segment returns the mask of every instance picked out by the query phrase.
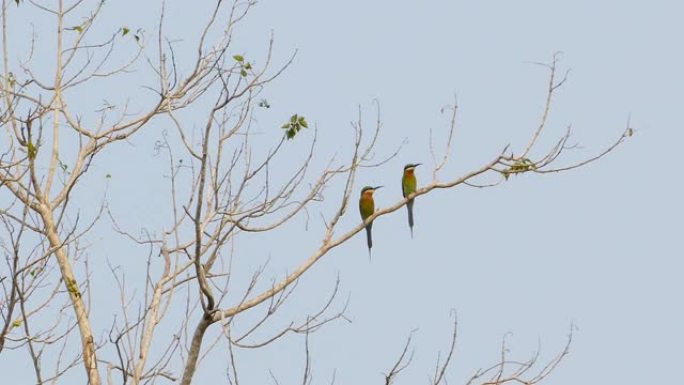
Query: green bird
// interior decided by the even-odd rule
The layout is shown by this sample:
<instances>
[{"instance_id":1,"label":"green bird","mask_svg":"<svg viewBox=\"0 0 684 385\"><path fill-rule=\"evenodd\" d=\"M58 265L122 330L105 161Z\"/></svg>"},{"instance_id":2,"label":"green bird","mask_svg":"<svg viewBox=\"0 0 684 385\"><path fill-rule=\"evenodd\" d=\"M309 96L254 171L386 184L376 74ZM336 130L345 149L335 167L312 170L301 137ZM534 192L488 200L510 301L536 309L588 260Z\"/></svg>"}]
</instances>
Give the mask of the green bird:
<instances>
[{"instance_id":1,"label":"green bird","mask_svg":"<svg viewBox=\"0 0 684 385\"><path fill-rule=\"evenodd\" d=\"M421 163L414 164L407 164L404 168L402 179L402 193L404 198L415 192L417 188L417 182L416 177L414 171L417 166L421 165ZM414 198L407 201L408 219L411 233L411 237L413 237L413 227L414 225L413 210Z\"/></svg>"},{"instance_id":2,"label":"green bird","mask_svg":"<svg viewBox=\"0 0 684 385\"><path fill-rule=\"evenodd\" d=\"M359 204L359 208L361 216L364 221L369 217L375 212L375 207L374 202L373 195L376 190L384 186L373 187L369 186L365 186L361 191L360 195ZM367 244L370 258L371 254L372 242L372 221L371 221L365 225L367 236Z\"/></svg>"}]
</instances>

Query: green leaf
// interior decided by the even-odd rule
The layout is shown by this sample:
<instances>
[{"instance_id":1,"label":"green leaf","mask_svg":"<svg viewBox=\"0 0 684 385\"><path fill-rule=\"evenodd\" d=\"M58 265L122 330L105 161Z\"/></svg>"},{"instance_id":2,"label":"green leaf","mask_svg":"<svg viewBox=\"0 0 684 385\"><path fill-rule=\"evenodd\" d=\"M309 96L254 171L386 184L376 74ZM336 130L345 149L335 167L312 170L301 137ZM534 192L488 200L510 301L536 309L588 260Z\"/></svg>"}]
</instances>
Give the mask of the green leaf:
<instances>
[{"instance_id":1,"label":"green leaf","mask_svg":"<svg viewBox=\"0 0 684 385\"><path fill-rule=\"evenodd\" d=\"M515 160L515 161L505 172L504 176L507 180L509 175L514 174L524 173L532 170L536 170L537 168L536 164L528 158L520 158Z\"/></svg>"},{"instance_id":2,"label":"green leaf","mask_svg":"<svg viewBox=\"0 0 684 385\"><path fill-rule=\"evenodd\" d=\"M281 127L281 128L286 129L291 127L291 123L288 122L288 123L283 124Z\"/></svg>"},{"instance_id":3,"label":"green leaf","mask_svg":"<svg viewBox=\"0 0 684 385\"><path fill-rule=\"evenodd\" d=\"M247 62L249 63L247 63L244 65L244 69L248 70L252 69L252 67L251 63Z\"/></svg>"},{"instance_id":4,"label":"green leaf","mask_svg":"<svg viewBox=\"0 0 684 385\"><path fill-rule=\"evenodd\" d=\"M287 131L286 132L286 136L288 140L293 139L296 134L296 130L293 128Z\"/></svg>"},{"instance_id":5,"label":"green leaf","mask_svg":"<svg viewBox=\"0 0 684 385\"><path fill-rule=\"evenodd\" d=\"M266 108L270 108L271 107L267 100L265 99L261 99L258 105L260 107Z\"/></svg>"},{"instance_id":6,"label":"green leaf","mask_svg":"<svg viewBox=\"0 0 684 385\"><path fill-rule=\"evenodd\" d=\"M298 115L296 114L291 116L290 120L292 124L296 124L298 120Z\"/></svg>"},{"instance_id":7,"label":"green leaf","mask_svg":"<svg viewBox=\"0 0 684 385\"><path fill-rule=\"evenodd\" d=\"M242 77L246 77L248 74L246 70L244 69L243 68L240 72L240 74Z\"/></svg>"},{"instance_id":8,"label":"green leaf","mask_svg":"<svg viewBox=\"0 0 684 385\"><path fill-rule=\"evenodd\" d=\"M35 160L35 159L37 155L37 149L33 143L29 141L27 147L28 156L29 160Z\"/></svg>"},{"instance_id":9,"label":"green leaf","mask_svg":"<svg viewBox=\"0 0 684 385\"><path fill-rule=\"evenodd\" d=\"M299 119L299 125L300 125L305 128L308 128L308 125L305 119L305 117L301 116Z\"/></svg>"},{"instance_id":10,"label":"green leaf","mask_svg":"<svg viewBox=\"0 0 684 385\"><path fill-rule=\"evenodd\" d=\"M135 34L134 37L137 43L138 41L139 43L140 37L138 34Z\"/></svg>"},{"instance_id":11,"label":"green leaf","mask_svg":"<svg viewBox=\"0 0 684 385\"><path fill-rule=\"evenodd\" d=\"M233 58L235 61L242 62L244 61L244 57L241 55L234 55Z\"/></svg>"},{"instance_id":12,"label":"green leaf","mask_svg":"<svg viewBox=\"0 0 684 385\"><path fill-rule=\"evenodd\" d=\"M78 33L82 33L83 31L83 27L81 26L75 26L77 27L73 27L73 30L77 31Z\"/></svg>"},{"instance_id":13,"label":"green leaf","mask_svg":"<svg viewBox=\"0 0 684 385\"><path fill-rule=\"evenodd\" d=\"M123 36L127 35L130 31L130 29L126 27L123 27L122 30L122 36Z\"/></svg>"},{"instance_id":14,"label":"green leaf","mask_svg":"<svg viewBox=\"0 0 684 385\"><path fill-rule=\"evenodd\" d=\"M110 179L112 177L111 174L107 173L105 177L105 178Z\"/></svg>"}]
</instances>

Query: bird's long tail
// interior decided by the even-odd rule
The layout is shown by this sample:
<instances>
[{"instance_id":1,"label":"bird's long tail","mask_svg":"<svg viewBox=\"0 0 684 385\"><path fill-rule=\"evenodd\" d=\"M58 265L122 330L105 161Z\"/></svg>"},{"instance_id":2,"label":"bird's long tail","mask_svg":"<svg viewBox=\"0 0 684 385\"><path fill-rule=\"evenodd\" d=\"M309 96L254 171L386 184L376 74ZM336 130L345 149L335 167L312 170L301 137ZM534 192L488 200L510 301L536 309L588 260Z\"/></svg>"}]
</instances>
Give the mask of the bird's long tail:
<instances>
[{"instance_id":1,"label":"bird's long tail","mask_svg":"<svg viewBox=\"0 0 684 385\"><path fill-rule=\"evenodd\" d=\"M371 256L372 240L372 222L365 226L366 230L367 236L367 243L369 254L369 260Z\"/></svg>"},{"instance_id":2,"label":"bird's long tail","mask_svg":"<svg viewBox=\"0 0 684 385\"><path fill-rule=\"evenodd\" d=\"M413 229L414 223L413 212L413 208L414 200L412 199L407 202L408 217L409 227L410 225L411 236L413 239Z\"/></svg>"}]
</instances>

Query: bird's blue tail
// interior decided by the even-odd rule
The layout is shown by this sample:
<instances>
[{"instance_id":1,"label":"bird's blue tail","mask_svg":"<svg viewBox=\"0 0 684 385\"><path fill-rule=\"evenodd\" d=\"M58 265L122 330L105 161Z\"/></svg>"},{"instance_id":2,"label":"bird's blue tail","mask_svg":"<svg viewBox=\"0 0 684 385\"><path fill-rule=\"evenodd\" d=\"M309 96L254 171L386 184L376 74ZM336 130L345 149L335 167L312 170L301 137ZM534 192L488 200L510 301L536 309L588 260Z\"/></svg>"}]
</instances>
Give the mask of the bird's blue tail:
<instances>
[{"instance_id":1,"label":"bird's blue tail","mask_svg":"<svg viewBox=\"0 0 684 385\"><path fill-rule=\"evenodd\" d=\"M367 244L369 252L369 257L370 259L370 255L372 246L372 222L367 225L366 226L367 240Z\"/></svg>"},{"instance_id":2,"label":"bird's blue tail","mask_svg":"<svg viewBox=\"0 0 684 385\"><path fill-rule=\"evenodd\" d=\"M407 202L408 218L408 220L411 232L411 236L413 237L413 229L414 223L413 212L413 208L414 200L412 199Z\"/></svg>"}]
</instances>

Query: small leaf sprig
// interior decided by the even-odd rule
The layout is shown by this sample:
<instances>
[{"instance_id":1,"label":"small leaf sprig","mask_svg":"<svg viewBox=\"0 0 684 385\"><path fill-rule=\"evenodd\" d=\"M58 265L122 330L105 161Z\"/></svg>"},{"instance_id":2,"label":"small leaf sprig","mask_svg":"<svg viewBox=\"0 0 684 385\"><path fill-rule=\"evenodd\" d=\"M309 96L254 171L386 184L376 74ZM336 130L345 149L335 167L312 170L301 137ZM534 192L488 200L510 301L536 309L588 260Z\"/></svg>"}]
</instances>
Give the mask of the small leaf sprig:
<instances>
[{"instance_id":1,"label":"small leaf sprig","mask_svg":"<svg viewBox=\"0 0 684 385\"><path fill-rule=\"evenodd\" d=\"M304 116L302 116L295 114L291 116L290 120L281 126L281 128L286 130L285 134L286 134L287 139L293 139L299 131L303 128L308 128L308 124Z\"/></svg>"},{"instance_id":2,"label":"small leaf sprig","mask_svg":"<svg viewBox=\"0 0 684 385\"><path fill-rule=\"evenodd\" d=\"M249 62L245 61L245 60L244 56L240 55L234 55L233 58L240 66L240 75L243 77L247 77L248 73L248 71L252 69L252 64Z\"/></svg>"}]
</instances>

